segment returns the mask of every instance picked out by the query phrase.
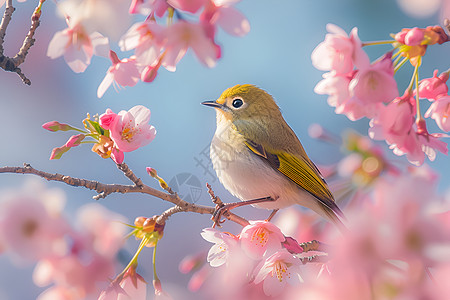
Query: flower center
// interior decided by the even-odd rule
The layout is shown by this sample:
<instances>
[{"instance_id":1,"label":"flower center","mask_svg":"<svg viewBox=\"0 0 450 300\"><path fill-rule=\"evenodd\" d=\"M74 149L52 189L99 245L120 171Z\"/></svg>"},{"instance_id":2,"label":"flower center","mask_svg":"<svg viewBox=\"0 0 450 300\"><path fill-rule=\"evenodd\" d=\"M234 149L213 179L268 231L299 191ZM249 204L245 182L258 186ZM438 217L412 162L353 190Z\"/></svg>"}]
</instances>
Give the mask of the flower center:
<instances>
[{"instance_id":1,"label":"flower center","mask_svg":"<svg viewBox=\"0 0 450 300\"><path fill-rule=\"evenodd\" d=\"M261 247L263 247L267 244L268 240L268 231L264 228L258 228L253 234L251 240L253 242L254 242Z\"/></svg>"},{"instance_id":2,"label":"flower center","mask_svg":"<svg viewBox=\"0 0 450 300\"><path fill-rule=\"evenodd\" d=\"M286 264L281 261L277 261L276 263L275 261L274 267L272 273L272 277L275 276L276 276L279 282L282 282L284 278L289 278L290 276L290 272L288 272L288 268L287 268Z\"/></svg>"},{"instance_id":3,"label":"flower center","mask_svg":"<svg viewBox=\"0 0 450 300\"><path fill-rule=\"evenodd\" d=\"M36 231L38 227L38 226L37 222L33 219L29 219L23 224L22 228L22 232L25 237L29 238L33 236L33 235Z\"/></svg>"}]
</instances>

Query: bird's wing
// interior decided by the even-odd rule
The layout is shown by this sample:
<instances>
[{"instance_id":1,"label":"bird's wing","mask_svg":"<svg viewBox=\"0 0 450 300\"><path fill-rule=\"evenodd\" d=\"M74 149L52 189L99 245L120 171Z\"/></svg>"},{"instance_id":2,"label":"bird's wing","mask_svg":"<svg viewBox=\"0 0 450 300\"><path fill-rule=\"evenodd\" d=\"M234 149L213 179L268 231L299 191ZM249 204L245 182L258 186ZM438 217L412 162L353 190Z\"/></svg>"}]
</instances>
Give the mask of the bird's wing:
<instances>
[{"instance_id":1,"label":"bird's wing","mask_svg":"<svg viewBox=\"0 0 450 300\"><path fill-rule=\"evenodd\" d=\"M332 195L325 181L316 166L306 157L301 157L284 152L272 153L270 152L261 145L247 140L246 145L252 152L266 161L275 169L284 175L293 182L319 200L323 205L342 217L344 216L336 204Z\"/></svg>"}]
</instances>

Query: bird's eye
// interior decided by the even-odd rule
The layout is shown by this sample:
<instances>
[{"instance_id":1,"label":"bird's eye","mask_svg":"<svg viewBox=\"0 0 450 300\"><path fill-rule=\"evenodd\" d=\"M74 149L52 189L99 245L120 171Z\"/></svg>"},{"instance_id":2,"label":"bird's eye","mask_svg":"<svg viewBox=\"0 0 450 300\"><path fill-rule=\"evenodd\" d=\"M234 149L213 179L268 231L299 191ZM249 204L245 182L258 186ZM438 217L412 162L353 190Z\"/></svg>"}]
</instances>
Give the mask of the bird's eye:
<instances>
[{"instance_id":1,"label":"bird's eye","mask_svg":"<svg viewBox=\"0 0 450 300\"><path fill-rule=\"evenodd\" d=\"M232 105L234 108L238 108L242 106L243 104L243 100L239 98L237 98L233 100Z\"/></svg>"}]
</instances>

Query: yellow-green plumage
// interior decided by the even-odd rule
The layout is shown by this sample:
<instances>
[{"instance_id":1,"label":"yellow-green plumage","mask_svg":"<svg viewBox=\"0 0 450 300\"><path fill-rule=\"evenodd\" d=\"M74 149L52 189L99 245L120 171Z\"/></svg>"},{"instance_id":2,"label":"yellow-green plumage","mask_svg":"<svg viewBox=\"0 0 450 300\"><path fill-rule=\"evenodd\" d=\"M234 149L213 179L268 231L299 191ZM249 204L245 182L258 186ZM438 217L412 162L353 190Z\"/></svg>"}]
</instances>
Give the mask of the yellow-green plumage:
<instances>
[{"instance_id":1,"label":"yellow-green plumage","mask_svg":"<svg viewBox=\"0 0 450 300\"><path fill-rule=\"evenodd\" d=\"M211 156L214 167L220 180L229 191L243 201L270 196L277 200L272 203L261 204L256 206L268 208L280 208L296 203L310 208L337 224L342 225L337 215L342 216L341 212L335 203L333 197L320 173L314 164L308 157L296 135L284 120L276 103L268 93L252 85L236 85L224 91L220 97L214 102L207 102L203 104L215 107L217 112L217 129L211 145ZM242 101L242 106L234 107L236 101Z\"/></svg>"}]
</instances>

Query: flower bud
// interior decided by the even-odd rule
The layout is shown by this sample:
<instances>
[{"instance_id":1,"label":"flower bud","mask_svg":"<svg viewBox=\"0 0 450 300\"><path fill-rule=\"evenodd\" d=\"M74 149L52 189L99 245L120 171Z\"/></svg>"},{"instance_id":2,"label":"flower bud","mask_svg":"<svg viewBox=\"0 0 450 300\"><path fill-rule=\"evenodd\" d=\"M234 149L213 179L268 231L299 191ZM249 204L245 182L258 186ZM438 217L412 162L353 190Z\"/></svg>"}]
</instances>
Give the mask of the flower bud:
<instances>
[{"instance_id":1,"label":"flower bud","mask_svg":"<svg viewBox=\"0 0 450 300\"><path fill-rule=\"evenodd\" d=\"M52 121L44 124L41 126L45 129L54 132L61 130L62 131L67 131L73 128L71 126L67 124L63 124L56 121Z\"/></svg>"},{"instance_id":2,"label":"flower bud","mask_svg":"<svg viewBox=\"0 0 450 300\"><path fill-rule=\"evenodd\" d=\"M149 175L154 178L157 178L158 174L157 176L157 171L154 169L150 167L147 167L146 170Z\"/></svg>"}]
</instances>

